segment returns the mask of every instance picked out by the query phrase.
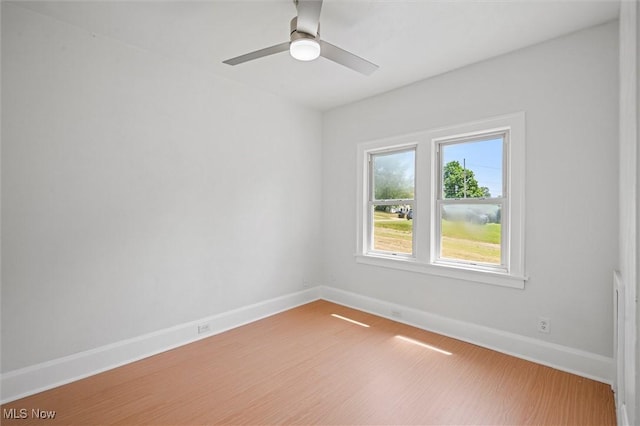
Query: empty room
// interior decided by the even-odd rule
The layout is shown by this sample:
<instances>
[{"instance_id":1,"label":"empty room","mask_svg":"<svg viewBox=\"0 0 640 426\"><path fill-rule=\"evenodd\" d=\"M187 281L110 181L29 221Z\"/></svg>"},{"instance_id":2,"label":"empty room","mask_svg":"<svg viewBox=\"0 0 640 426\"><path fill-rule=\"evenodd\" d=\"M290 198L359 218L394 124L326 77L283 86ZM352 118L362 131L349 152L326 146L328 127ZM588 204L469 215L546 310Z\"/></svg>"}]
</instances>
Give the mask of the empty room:
<instances>
[{"instance_id":1,"label":"empty room","mask_svg":"<svg viewBox=\"0 0 640 426\"><path fill-rule=\"evenodd\" d=\"M637 1L445 0L1 1L1 237L0 398L3 424L205 424L640 425L638 323L638 160L640 9Z\"/></svg>"}]
</instances>

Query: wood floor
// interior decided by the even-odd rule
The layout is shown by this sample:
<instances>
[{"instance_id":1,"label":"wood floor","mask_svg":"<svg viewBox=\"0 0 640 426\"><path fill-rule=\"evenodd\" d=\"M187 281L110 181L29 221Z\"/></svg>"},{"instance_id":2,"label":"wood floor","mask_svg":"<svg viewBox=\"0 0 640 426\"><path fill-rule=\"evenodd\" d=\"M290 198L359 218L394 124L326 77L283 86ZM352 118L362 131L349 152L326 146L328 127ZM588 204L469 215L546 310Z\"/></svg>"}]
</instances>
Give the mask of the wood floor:
<instances>
[{"instance_id":1,"label":"wood floor","mask_svg":"<svg viewBox=\"0 0 640 426\"><path fill-rule=\"evenodd\" d=\"M324 301L317 301L245 326L82 380L2 406L2 425L52 424L190 424L390 424L577 425L615 425L615 409L610 386ZM33 410L56 411L54 420L37 419ZM10 420L12 414L27 418Z\"/></svg>"}]
</instances>

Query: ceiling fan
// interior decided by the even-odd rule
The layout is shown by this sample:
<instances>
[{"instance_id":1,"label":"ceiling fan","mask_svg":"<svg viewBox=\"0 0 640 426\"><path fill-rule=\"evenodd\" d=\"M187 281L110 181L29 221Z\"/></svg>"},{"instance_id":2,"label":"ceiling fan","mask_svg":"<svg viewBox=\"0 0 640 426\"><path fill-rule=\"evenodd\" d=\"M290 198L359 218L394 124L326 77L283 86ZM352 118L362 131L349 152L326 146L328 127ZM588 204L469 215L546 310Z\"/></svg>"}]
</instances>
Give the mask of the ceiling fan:
<instances>
[{"instance_id":1,"label":"ceiling fan","mask_svg":"<svg viewBox=\"0 0 640 426\"><path fill-rule=\"evenodd\" d=\"M290 21L290 41L275 45L223 61L223 63L234 66L252 60L289 50L291 55L296 59L302 61L311 61L321 56L360 73L369 75L376 70L378 66L360 57L320 39L319 21L322 4L322 0L293 0L299 14Z\"/></svg>"}]
</instances>

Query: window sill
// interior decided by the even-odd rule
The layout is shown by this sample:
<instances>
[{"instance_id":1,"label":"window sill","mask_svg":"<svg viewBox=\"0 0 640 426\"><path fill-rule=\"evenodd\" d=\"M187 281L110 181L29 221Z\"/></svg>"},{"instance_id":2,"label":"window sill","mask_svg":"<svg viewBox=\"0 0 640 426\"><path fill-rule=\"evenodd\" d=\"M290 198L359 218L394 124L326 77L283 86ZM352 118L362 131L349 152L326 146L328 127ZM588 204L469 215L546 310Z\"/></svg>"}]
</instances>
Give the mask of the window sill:
<instances>
[{"instance_id":1,"label":"window sill","mask_svg":"<svg viewBox=\"0 0 640 426\"><path fill-rule=\"evenodd\" d=\"M511 275L504 273L467 269L457 266L437 265L418 261L413 258L367 254L369 255L356 254L356 262L363 264L407 271L468 281L519 289L524 289L527 277Z\"/></svg>"}]
</instances>

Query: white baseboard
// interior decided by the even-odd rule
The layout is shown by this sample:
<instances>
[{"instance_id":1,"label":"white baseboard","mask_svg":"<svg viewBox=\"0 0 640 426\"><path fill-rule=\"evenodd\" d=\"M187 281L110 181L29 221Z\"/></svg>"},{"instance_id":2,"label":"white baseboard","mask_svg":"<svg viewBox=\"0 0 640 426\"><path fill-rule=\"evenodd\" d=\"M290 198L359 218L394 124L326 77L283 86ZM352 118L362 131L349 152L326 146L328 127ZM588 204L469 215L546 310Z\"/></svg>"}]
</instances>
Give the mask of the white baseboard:
<instances>
[{"instance_id":1,"label":"white baseboard","mask_svg":"<svg viewBox=\"0 0 640 426\"><path fill-rule=\"evenodd\" d=\"M583 351L453 319L330 287L321 286L261 302L237 309L72 355L5 373L0 376L0 403L5 403L68 383L148 357L231 329L319 299L323 299L464 341L606 383L611 384L613 376L613 359ZM200 324L209 324L209 333L198 334L197 329ZM402 312L402 318L392 316L391 311Z\"/></svg>"},{"instance_id":2,"label":"white baseboard","mask_svg":"<svg viewBox=\"0 0 640 426\"><path fill-rule=\"evenodd\" d=\"M399 305L331 287L323 286L319 298L430 331L544 365L560 370L575 374L611 385L613 381L614 360L604 356L499 330L449 318L408 307ZM391 312L400 312L402 317L393 316Z\"/></svg>"},{"instance_id":3,"label":"white baseboard","mask_svg":"<svg viewBox=\"0 0 640 426\"><path fill-rule=\"evenodd\" d=\"M319 298L320 288L316 287L290 294L194 321L68 356L6 373L0 376L0 403L5 403L90 376L108 370L196 341L313 301ZM198 334L198 326L202 324L208 324L210 328L206 333Z\"/></svg>"}]
</instances>

